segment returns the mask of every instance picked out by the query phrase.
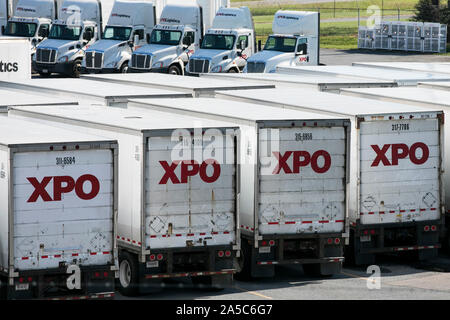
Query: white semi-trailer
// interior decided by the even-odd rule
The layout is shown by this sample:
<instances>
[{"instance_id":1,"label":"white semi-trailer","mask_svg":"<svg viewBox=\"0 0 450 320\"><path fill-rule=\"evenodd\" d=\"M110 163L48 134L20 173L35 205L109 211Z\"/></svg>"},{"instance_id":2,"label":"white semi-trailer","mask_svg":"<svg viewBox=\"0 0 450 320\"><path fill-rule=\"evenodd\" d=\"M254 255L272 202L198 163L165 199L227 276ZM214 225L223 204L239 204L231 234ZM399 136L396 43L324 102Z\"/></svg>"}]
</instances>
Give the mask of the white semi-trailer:
<instances>
[{"instance_id":1,"label":"white semi-trailer","mask_svg":"<svg viewBox=\"0 0 450 320\"><path fill-rule=\"evenodd\" d=\"M90 73L96 73L103 72L107 73L116 72L127 73L133 50L145 45L150 37L151 30L155 24L155 16L153 2L143 1L134 1L116 0L107 24L102 34L101 39L97 41L86 50L82 65L82 69Z\"/></svg>"},{"instance_id":2,"label":"white semi-trailer","mask_svg":"<svg viewBox=\"0 0 450 320\"><path fill-rule=\"evenodd\" d=\"M240 237L238 225L239 172L237 166L239 132L234 124L228 122L208 120L187 116L176 116L162 112L136 111L107 107L78 106L74 107L15 107L12 113L63 128L68 128L89 133L100 133L117 140L119 144L119 202L117 239L119 248L119 288L125 295L132 295L160 284L163 278L191 277L193 282L216 287L224 287L230 285L236 269L235 257L240 248Z\"/></svg>"},{"instance_id":3,"label":"white semi-trailer","mask_svg":"<svg viewBox=\"0 0 450 320\"><path fill-rule=\"evenodd\" d=\"M273 34L268 37L263 50L249 58L244 72L253 73L271 73L276 72L277 67L282 66L318 65L320 56L319 47L320 23L320 14L316 12L286 11L279 10L274 16L273 27Z\"/></svg>"},{"instance_id":4,"label":"white semi-trailer","mask_svg":"<svg viewBox=\"0 0 450 320\"><path fill-rule=\"evenodd\" d=\"M377 254L382 253L410 251L417 254L419 260L428 260L437 256L439 245L439 231L442 227L444 214L444 121L443 112L423 107L359 98L301 89L263 89L265 90L229 91L217 93L216 97L228 99L230 101L243 101L258 104L298 110L319 112L328 115L337 115L350 117L352 123L349 213L350 221L350 253L347 258L354 259L357 264L373 264ZM375 89L353 89L355 90L382 90Z\"/></svg>"},{"instance_id":5,"label":"white semi-trailer","mask_svg":"<svg viewBox=\"0 0 450 320\"><path fill-rule=\"evenodd\" d=\"M348 236L347 206L349 193L348 182L350 129L348 120L340 116L327 116L316 113L282 109L241 102L232 102L220 99L200 98L196 99L131 99L128 108L144 108L156 112L162 111L173 113L176 117L187 115L210 119L232 122L240 126L242 135L240 147L240 172L241 178L239 216L239 223L241 230L241 239L240 278L247 279L254 277L273 277L275 272L274 265L303 265L304 271L308 274L319 276L338 274L341 270L345 240Z\"/></svg>"},{"instance_id":6,"label":"white semi-trailer","mask_svg":"<svg viewBox=\"0 0 450 320\"><path fill-rule=\"evenodd\" d=\"M9 299L111 298L114 294L115 275L118 268L116 231L117 215L117 161L118 151L116 142L100 136L77 132L12 117L0 117L0 296Z\"/></svg>"}]
</instances>

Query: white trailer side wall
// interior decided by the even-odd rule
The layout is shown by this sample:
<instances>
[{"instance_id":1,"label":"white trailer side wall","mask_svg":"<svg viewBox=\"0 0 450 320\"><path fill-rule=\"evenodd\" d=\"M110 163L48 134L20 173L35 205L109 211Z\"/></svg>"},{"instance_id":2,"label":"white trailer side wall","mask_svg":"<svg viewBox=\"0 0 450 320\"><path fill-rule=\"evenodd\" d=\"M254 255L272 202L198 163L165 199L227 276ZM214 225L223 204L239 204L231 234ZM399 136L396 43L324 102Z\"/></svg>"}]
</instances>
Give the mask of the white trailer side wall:
<instances>
[{"instance_id":1,"label":"white trailer side wall","mask_svg":"<svg viewBox=\"0 0 450 320\"><path fill-rule=\"evenodd\" d=\"M9 180L9 150L0 146L0 268L4 269L8 269L9 265L8 264L9 232L8 228L9 224Z\"/></svg>"}]
</instances>

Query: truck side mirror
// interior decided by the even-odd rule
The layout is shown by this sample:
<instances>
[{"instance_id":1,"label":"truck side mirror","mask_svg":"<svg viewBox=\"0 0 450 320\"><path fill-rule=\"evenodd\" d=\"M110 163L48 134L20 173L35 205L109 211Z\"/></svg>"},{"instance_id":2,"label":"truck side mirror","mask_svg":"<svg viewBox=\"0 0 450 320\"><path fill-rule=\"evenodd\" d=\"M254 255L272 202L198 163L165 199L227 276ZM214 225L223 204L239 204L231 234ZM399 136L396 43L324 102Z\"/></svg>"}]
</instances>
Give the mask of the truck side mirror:
<instances>
[{"instance_id":1,"label":"truck side mirror","mask_svg":"<svg viewBox=\"0 0 450 320\"><path fill-rule=\"evenodd\" d=\"M4 34L5 32L5 26L2 26L1 29L1 33Z\"/></svg>"},{"instance_id":2,"label":"truck side mirror","mask_svg":"<svg viewBox=\"0 0 450 320\"><path fill-rule=\"evenodd\" d=\"M139 35L137 34L135 34L133 40L134 45L137 45L139 42Z\"/></svg>"},{"instance_id":3,"label":"truck side mirror","mask_svg":"<svg viewBox=\"0 0 450 320\"><path fill-rule=\"evenodd\" d=\"M146 40L149 45L150 42L150 34L147 33L146 36Z\"/></svg>"},{"instance_id":4,"label":"truck side mirror","mask_svg":"<svg viewBox=\"0 0 450 320\"><path fill-rule=\"evenodd\" d=\"M240 43L240 49L243 50L247 47L244 45L246 45L246 41L245 40L241 40Z\"/></svg>"},{"instance_id":5,"label":"truck side mirror","mask_svg":"<svg viewBox=\"0 0 450 320\"><path fill-rule=\"evenodd\" d=\"M307 54L307 45L306 43L302 43L297 46L296 55L303 55Z\"/></svg>"},{"instance_id":6,"label":"truck side mirror","mask_svg":"<svg viewBox=\"0 0 450 320\"><path fill-rule=\"evenodd\" d=\"M192 44L191 38L190 36L186 36L183 40L183 45L184 45L188 47Z\"/></svg>"}]
</instances>

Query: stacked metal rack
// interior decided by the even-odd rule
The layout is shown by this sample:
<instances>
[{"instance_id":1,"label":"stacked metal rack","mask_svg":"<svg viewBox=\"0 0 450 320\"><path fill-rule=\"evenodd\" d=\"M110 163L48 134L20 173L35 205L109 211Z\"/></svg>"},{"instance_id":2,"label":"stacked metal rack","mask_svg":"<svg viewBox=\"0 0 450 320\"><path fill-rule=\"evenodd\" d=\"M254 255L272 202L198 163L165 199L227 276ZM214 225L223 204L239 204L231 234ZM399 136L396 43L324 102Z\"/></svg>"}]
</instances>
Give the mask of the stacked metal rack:
<instances>
[{"instance_id":1,"label":"stacked metal rack","mask_svg":"<svg viewBox=\"0 0 450 320\"><path fill-rule=\"evenodd\" d=\"M371 28L360 25L358 32L358 48L363 49L398 50L403 51L432 52L446 52L447 36L447 26L439 23L392 21L383 21Z\"/></svg>"}]
</instances>

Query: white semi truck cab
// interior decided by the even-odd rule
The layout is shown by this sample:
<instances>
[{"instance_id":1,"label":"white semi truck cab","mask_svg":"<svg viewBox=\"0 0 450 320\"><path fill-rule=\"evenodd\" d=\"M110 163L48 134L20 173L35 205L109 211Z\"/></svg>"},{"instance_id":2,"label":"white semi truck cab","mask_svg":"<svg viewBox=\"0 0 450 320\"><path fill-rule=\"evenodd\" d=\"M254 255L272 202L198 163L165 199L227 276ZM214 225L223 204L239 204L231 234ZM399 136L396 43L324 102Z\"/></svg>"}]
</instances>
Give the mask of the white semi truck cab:
<instances>
[{"instance_id":1,"label":"white semi truck cab","mask_svg":"<svg viewBox=\"0 0 450 320\"><path fill-rule=\"evenodd\" d=\"M36 53L33 59L33 68L42 76L48 76L52 73L65 74L74 77L79 77L81 69L81 63L87 48L100 38L102 27L102 6L100 0L65 0L59 14L60 18L53 23L51 27L48 39L41 42L37 47Z\"/></svg>"},{"instance_id":2,"label":"white semi truck cab","mask_svg":"<svg viewBox=\"0 0 450 320\"><path fill-rule=\"evenodd\" d=\"M105 72L105 73L118 72L127 73L133 50L146 44L155 23L155 11L152 3L144 1L130 1L116 0L107 24L103 33L102 39L96 42L86 50L82 65L82 69L90 73L94 73Z\"/></svg>"},{"instance_id":3,"label":"white semi truck cab","mask_svg":"<svg viewBox=\"0 0 450 320\"><path fill-rule=\"evenodd\" d=\"M8 19L6 26L2 26L2 36L7 37L26 38L30 40L32 50L31 54L34 54L36 49L37 44L47 38L53 20L57 18L57 0L19 0L15 9L12 17Z\"/></svg>"},{"instance_id":4,"label":"white semi truck cab","mask_svg":"<svg viewBox=\"0 0 450 320\"><path fill-rule=\"evenodd\" d=\"M271 73L275 72L278 66L294 66L315 65L319 65L319 46L320 16L318 12L280 11L275 14L273 24L273 34L269 36L262 51L257 53L247 60L247 65L243 72L252 73Z\"/></svg>"},{"instance_id":5,"label":"white semi truck cab","mask_svg":"<svg viewBox=\"0 0 450 320\"><path fill-rule=\"evenodd\" d=\"M184 69L189 59L189 56L198 48L204 30L203 9L196 1L183 3L171 4L166 5L163 10L158 24L153 28L150 39L149 44L143 46L133 53L131 63L131 67L133 71L142 72L161 72L180 75L184 73Z\"/></svg>"},{"instance_id":6,"label":"white semi truck cab","mask_svg":"<svg viewBox=\"0 0 450 320\"><path fill-rule=\"evenodd\" d=\"M231 72L238 73L242 71L247 63L247 59L255 53L255 36L253 20L248 6L238 8L220 8L215 17L212 28L207 31L203 39L200 50L198 50L190 57L187 71L193 74L208 73Z\"/></svg>"}]
</instances>

